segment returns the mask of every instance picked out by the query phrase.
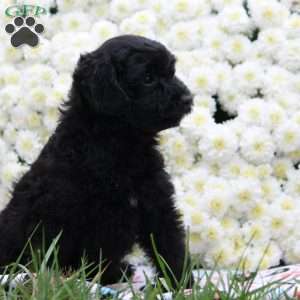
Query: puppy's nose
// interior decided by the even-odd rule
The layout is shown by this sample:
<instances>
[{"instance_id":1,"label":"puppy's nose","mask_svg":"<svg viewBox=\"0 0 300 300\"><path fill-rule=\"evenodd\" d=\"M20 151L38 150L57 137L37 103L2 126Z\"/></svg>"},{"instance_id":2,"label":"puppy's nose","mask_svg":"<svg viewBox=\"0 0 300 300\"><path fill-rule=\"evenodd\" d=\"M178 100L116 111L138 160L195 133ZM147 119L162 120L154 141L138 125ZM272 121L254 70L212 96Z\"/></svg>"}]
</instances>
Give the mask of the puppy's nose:
<instances>
[{"instance_id":1,"label":"puppy's nose","mask_svg":"<svg viewBox=\"0 0 300 300\"><path fill-rule=\"evenodd\" d=\"M183 95L181 98L182 101L184 105L191 105L193 101L193 96L190 94L185 94L187 95Z\"/></svg>"}]
</instances>

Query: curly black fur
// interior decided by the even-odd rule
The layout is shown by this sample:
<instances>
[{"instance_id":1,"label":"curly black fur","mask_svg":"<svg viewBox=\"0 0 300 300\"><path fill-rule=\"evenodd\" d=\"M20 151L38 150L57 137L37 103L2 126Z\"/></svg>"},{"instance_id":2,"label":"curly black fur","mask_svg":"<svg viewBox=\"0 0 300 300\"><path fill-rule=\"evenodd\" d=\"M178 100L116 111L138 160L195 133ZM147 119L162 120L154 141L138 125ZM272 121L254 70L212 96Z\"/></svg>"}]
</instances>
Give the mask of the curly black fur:
<instances>
[{"instance_id":1,"label":"curly black fur","mask_svg":"<svg viewBox=\"0 0 300 300\"><path fill-rule=\"evenodd\" d=\"M138 242L156 263L149 235L153 234L159 253L164 257L178 278L183 268L185 232L172 199L174 189L168 174L164 170L163 158L157 150L156 134L163 129L177 126L183 116L190 111L192 100L189 90L174 74L174 56L160 43L141 37L127 35L107 40L101 47L94 51L81 56L73 76L73 81L68 100L60 110L61 114L57 128L30 169L15 185L11 201L0 216L0 265L7 265L16 259L36 225L41 222L45 234L46 246L50 244L54 237L62 230L62 235L59 242L59 262L62 267L78 268L83 253L90 263L98 263L100 256L108 263L108 267L102 278L104 283L115 282L120 274L121 259L131 250L134 243ZM41 247L42 230L38 230L33 239L33 247Z\"/></svg>"}]
</instances>

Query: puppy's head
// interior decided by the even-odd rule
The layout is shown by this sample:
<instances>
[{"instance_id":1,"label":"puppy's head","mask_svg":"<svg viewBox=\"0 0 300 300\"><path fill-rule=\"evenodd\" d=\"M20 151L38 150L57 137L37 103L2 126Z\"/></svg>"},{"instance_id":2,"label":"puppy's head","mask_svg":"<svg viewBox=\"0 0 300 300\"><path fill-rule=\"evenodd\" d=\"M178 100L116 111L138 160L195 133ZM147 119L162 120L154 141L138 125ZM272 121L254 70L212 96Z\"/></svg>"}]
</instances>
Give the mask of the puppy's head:
<instances>
[{"instance_id":1,"label":"puppy's head","mask_svg":"<svg viewBox=\"0 0 300 300\"><path fill-rule=\"evenodd\" d=\"M81 105L98 115L104 114L116 116L135 127L147 131L155 132L178 125L183 116L191 110L192 98L190 91L175 75L175 58L162 44L146 38L130 35L125 35L110 39L95 51L81 56L74 74L74 83L80 95Z\"/></svg>"}]
</instances>

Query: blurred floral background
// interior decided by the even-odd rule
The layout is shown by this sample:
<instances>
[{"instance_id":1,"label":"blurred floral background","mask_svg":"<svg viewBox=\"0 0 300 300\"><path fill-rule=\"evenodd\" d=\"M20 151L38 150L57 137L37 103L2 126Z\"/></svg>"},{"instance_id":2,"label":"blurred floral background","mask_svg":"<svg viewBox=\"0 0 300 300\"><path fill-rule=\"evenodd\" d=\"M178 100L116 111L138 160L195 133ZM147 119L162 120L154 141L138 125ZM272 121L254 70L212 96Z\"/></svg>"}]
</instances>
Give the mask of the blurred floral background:
<instances>
[{"instance_id":1,"label":"blurred floral background","mask_svg":"<svg viewBox=\"0 0 300 300\"><path fill-rule=\"evenodd\" d=\"M244 253L244 267L252 271L258 266L263 269L280 264L282 260L286 263L300 263L300 232L297 227L300 214L300 171L298 167L300 160L300 0L293 0L124 0L48 0L32 0L26 3L47 8L48 14L36 19L46 27L38 46L33 48L26 45L18 48L11 47L10 37L3 28L14 19L5 16L5 9L10 5L23 4L23 1L1 0L0 63L0 210L9 202L12 184L28 169L55 128L59 115L57 107L66 99L71 82L71 75L80 54L95 49L108 38L126 33L142 35L163 42L177 56L177 74L189 87L195 95L195 103L192 113L184 119L179 128L164 131L159 135L160 147L166 160L166 167L172 176L176 189L175 201L190 232L190 252L204 265L210 267L217 262L222 267L235 267Z\"/></svg>"}]
</instances>

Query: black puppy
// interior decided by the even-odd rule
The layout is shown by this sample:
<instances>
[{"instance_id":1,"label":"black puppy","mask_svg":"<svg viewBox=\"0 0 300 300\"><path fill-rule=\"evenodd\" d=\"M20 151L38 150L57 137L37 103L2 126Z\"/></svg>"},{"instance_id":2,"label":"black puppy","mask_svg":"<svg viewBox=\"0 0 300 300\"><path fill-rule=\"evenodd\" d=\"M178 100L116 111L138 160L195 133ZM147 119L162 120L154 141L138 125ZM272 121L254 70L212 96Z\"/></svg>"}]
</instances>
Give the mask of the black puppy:
<instances>
[{"instance_id":1,"label":"black puppy","mask_svg":"<svg viewBox=\"0 0 300 300\"><path fill-rule=\"evenodd\" d=\"M121 259L131 250L134 243L138 242L156 263L150 238L152 232L158 250L179 279L183 266L185 247L185 233L172 199L174 189L168 174L164 170L163 158L157 150L156 134L160 131L178 125L182 117L191 110L192 97L188 89L175 75L175 58L164 46L157 42L144 38L130 35L126 35L107 40L101 47L94 51L81 56L73 76L73 82L68 100L60 110L59 124L31 168L15 185L11 201L0 216L0 265L5 265L16 260L29 236L40 222L45 235L46 247L62 229L62 235L59 241L59 262L62 267L79 268L83 253L91 263L99 263L100 252L108 267L102 278L103 283L115 282L120 275ZM35 248L41 247L42 231L37 230L32 242Z\"/></svg>"}]
</instances>

